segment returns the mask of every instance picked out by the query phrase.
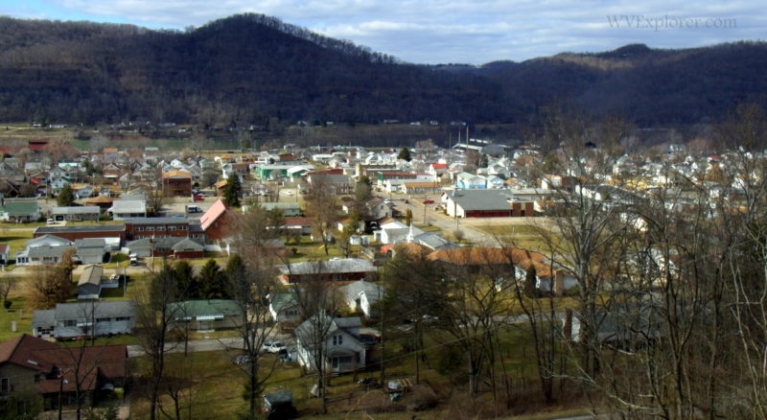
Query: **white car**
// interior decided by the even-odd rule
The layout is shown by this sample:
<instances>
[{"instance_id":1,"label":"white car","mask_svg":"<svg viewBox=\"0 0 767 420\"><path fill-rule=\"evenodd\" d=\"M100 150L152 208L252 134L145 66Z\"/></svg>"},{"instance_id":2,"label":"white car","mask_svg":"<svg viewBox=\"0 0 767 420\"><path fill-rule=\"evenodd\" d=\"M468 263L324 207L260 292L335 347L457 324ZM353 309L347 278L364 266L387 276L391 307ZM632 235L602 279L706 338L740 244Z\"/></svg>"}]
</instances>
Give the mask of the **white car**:
<instances>
[{"instance_id":1,"label":"white car","mask_svg":"<svg viewBox=\"0 0 767 420\"><path fill-rule=\"evenodd\" d=\"M274 342L266 341L268 342L264 342L261 348L263 352L264 351L270 353L279 353L287 351L287 348L283 343L279 342Z\"/></svg>"}]
</instances>

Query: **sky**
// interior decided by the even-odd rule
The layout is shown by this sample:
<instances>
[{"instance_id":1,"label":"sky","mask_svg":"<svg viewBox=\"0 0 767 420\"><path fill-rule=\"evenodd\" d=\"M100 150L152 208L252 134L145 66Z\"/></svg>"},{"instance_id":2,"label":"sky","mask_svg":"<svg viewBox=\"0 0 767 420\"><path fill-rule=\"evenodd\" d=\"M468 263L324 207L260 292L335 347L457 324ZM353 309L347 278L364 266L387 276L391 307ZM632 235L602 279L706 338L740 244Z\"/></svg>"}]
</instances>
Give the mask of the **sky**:
<instances>
[{"instance_id":1,"label":"sky","mask_svg":"<svg viewBox=\"0 0 767 420\"><path fill-rule=\"evenodd\" d=\"M278 18L285 23L299 26L332 38L348 40L377 52L388 54L406 62L421 64L439 64L458 63L478 65L499 60L521 61L566 52L583 53L609 51L628 44L643 43L652 48L689 48L743 40L761 40L767 32L767 14L761 1L747 0L695 2L672 0L538 0L236 0L0 0L0 15L18 18L131 24L148 28L182 30L240 13L257 13Z\"/></svg>"}]
</instances>

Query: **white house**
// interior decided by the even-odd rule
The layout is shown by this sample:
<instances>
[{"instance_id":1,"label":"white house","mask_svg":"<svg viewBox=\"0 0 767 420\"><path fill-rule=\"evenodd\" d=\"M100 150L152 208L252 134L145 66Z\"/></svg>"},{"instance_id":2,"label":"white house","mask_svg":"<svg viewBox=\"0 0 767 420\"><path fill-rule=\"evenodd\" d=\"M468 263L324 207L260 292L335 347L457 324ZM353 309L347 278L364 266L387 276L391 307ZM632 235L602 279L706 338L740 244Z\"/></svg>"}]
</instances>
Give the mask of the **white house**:
<instances>
[{"instance_id":1,"label":"white house","mask_svg":"<svg viewBox=\"0 0 767 420\"><path fill-rule=\"evenodd\" d=\"M359 317L333 318L323 313L319 313L306 320L296 328L296 347L298 363L307 371L315 371L321 363L323 370L334 372L348 372L365 368L367 360L367 345L361 340L360 333L361 321Z\"/></svg>"},{"instance_id":2,"label":"white house","mask_svg":"<svg viewBox=\"0 0 767 420\"><path fill-rule=\"evenodd\" d=\"M366 281L365 278L347 285L340 287L339 291L342 295L346 303L352 311L360 310L367 317L378 315L372 305L383 298L383 289L381 285Z\"/></svg>"},{"instance_id":3,"label":"white house","mask_svg":"<svg viewBox=\"0 0 767 420\"><path fill-rule=\"evenodd\" d=\"M34 311L32 323L32 335L36 337L66 339L95 335L100 336L116 334L128 334L132 332L136 321L136 303L132 301L84 301L72 303L60 303L56 305L55 309Z\"/></svg>"},{"instance_id":4,"label":"white house","mask_svg":"<svg viewBox=\"0 0 767 420\"><path fill-rule=\"evenodd\" d=\"M27 241L25 245L25 249L17 252L15 257L17 265L21 266L26 265L53 264L59 263L64 252L68 249L72 248L73 244L69 240L53 235L48 234L37 238Z\"/></svg>"},{"instance_id":5,"label":"white house","mask_svg":"<svg viewBox=\"0 0 767 420\"><path fill-rule=\"evenodd\" d=\"M122 220L127 218L142 217L147 217L147 207L146 200L142 199L124 199L122 200L114 201L112 206L107 211L113 218L115 220Z\"/></svg>"}]
</instances>

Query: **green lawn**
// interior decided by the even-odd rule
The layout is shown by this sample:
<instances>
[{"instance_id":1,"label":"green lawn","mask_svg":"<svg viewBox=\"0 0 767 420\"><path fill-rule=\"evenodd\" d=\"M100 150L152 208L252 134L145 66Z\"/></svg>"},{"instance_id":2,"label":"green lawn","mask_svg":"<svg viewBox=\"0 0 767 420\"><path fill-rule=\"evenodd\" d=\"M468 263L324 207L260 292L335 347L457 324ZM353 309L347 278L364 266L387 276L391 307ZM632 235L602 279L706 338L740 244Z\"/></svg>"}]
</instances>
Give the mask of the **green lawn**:
<instances>
[{"instance_id":1,"label":"green lawn","mask_svg":"<svg viewBox=\"0 0 767 420\"><path fill-rule=\"evenodd\" d=\"M321 402L308 394L316 378L312 375L305 375L295 363L280 364L272 355L264 355L261 365L264 373L275 367L266 386L265 393L286 390L293 392L295 404L302 417L333 419L348 418L365 418L364 411L376 419L393 419L410 418L411 413L405 416L406 412L386 413L396 407L404 408L412 403L416 394L406 394L402 401L391 403L381 389L363 390L357 383L358 379L365 377L379 378L379 370L328 377L328 415L317 416ZM236 353L210 352L209 353L171 354L166 357L169 376L183 379L187 384L181 399L182 417L200 419L236 418L247 406L242 397L246 375L241 369L245 366L233 364ZM463 358L454 339L449 335L435 332L426 336L426 358L421 361L420 376L422 382L441 402L435 409L418 412L418 419L439 419L452 417L456 412L450 410L456 396L453 391L462 389ZM526 325L499 329L500 351L496 372L504 372L514 382L514 392L521 396L537 395L537 378L534 351ZM386 378L402 378L414 381L415 361L413 355L402 351L410 339L407 333L400 332L386 339ZM131 399L133 415L137 418L147 418L148 400L142 395L141 385L136 385ZM565 406L547 407L548 413L521 417L529 420L553 418L562 413L582 414L583 410L570 410ZM132 359L134 373L147 374L149 367L147 358ZM491 393L487 384L483 382L482 393L477 400L481 404L490 404ZM167 408L171 400L166 396L163 401ZM455 361L449 357L457 351L458 357ZM451 372L439 373L446 369ZM371 356L376 361L378 356Z\"/></svg>"},{"instance_id":2,"label":"green lawn","mask_svg":"<svg viewBox=\"0 0 767 420\"><path fill-rule=\"evenodd\" d=\"M25 333L31 333L31 327L32 311L25 308L25 299L21 296L14 293L15 296L9 299L12 303L11 309L7 310L0 307L0 343ZM14 321L16 325L16 331L13 331L13 325Z\"/></svg>"}]
</instances>

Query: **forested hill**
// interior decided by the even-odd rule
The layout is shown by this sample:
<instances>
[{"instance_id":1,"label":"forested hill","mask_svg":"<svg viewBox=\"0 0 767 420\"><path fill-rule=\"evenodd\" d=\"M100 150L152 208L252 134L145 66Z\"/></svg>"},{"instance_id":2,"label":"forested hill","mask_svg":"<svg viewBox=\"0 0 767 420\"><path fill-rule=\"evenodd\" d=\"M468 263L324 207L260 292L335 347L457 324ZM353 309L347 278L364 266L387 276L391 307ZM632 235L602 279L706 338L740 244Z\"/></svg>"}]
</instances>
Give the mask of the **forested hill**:
<instances>
[{"instance_id":1,"label":"forested hill","mask_svg":"<svg viewBox=\"0 0 767 420\"><path fill-rule=\"evenodd\" d=\"M679 51L651 50L643 46L629 46L603 54L565 54L518 63L498 62L480 66L425 66L408 64L348 42L328 38L263 15L243 14L184 31L155 31L128 25L26 20L0 18L0 121L87 123L148 120L152 121L219 125L232 123L266 125L273 119L367 123L389 120L465 120L473 122L529 122L545 106L555 102L576 105L597 117L608 114L622 114L642 125L697 122L707 119L715 120L730 111L739 100L764 101L767 79L759 75L767 61L767 49L764 43L742 43Z\"/></svg>"}]
</instances>

